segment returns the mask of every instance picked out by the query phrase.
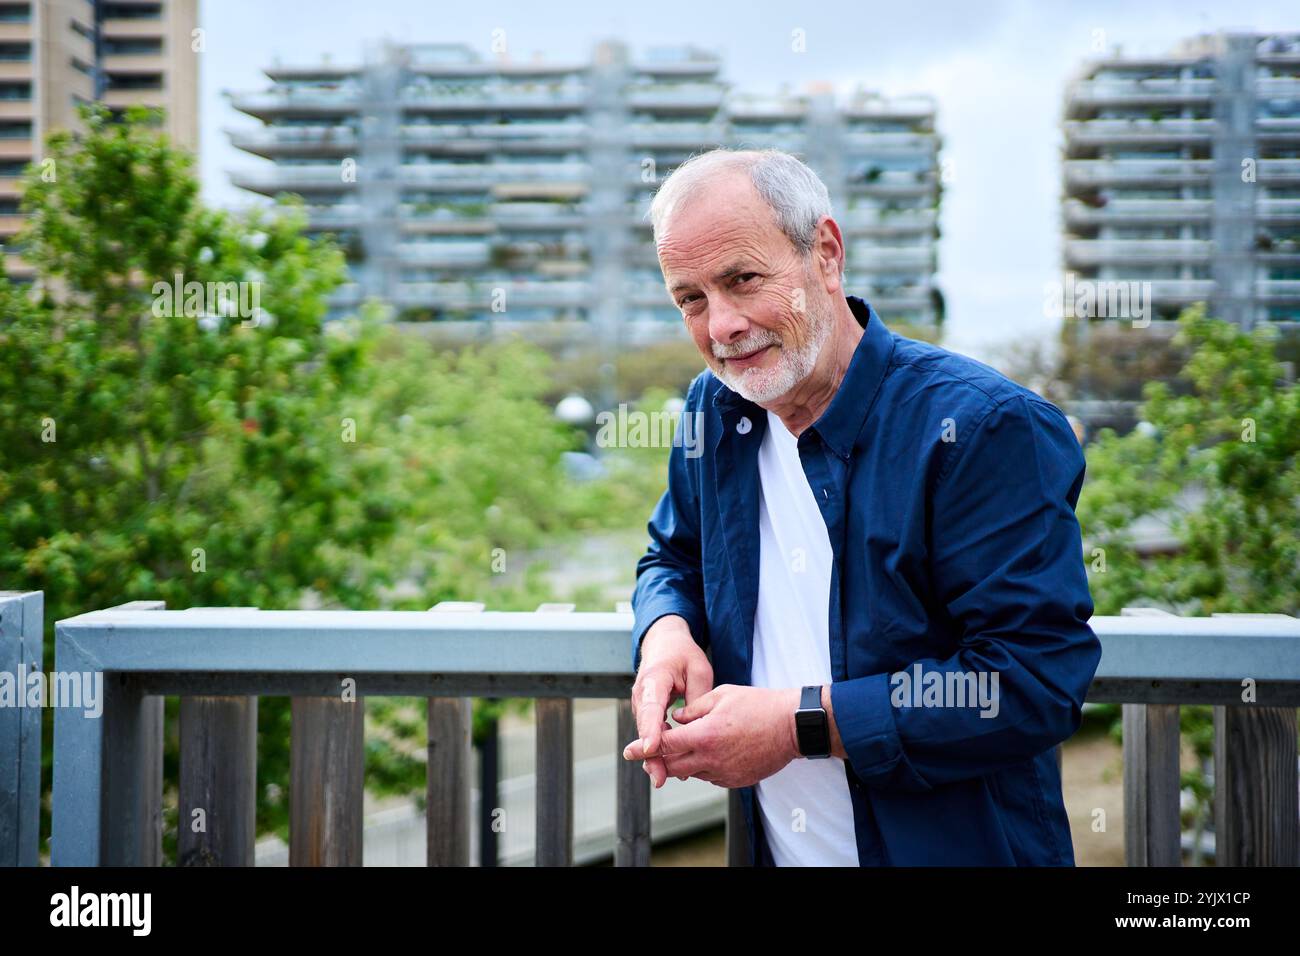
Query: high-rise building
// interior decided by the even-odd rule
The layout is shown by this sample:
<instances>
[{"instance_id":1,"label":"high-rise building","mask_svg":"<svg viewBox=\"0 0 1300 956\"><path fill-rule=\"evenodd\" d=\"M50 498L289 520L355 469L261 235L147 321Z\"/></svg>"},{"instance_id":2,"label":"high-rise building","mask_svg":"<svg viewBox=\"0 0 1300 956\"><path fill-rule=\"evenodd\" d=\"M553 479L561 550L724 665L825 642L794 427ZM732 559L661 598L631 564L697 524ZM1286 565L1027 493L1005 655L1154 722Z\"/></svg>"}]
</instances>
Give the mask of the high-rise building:
<instances>
[{"instance_id":1,"label":"high-rise building","mask_svg":"<svg viewBox=\"0 0 1300 956\"><path fill-rule=\"evenodd\" d=\"M113 0L37 0L37 2L0 2L0 242L5 248L5 269L12 282L30 281L32 270L13 249L12 238L22 224L19 203L19 178L27 164L40 158L45 135L55 128L77 128L76 105L99 100L117 112L134 103L166 109L166 130L176 144L198 152L197 63L190 46L197 23L197 0Z\"/></svg>"},{"instance_id":2,"label":"high-rise building","mask_svg":"<svg viewBox=\"0 0 1300 956\"><path fill-rule=\"evenodd\" d=\"M859 93L841 106L827 90L765 99L736 93L722 79L719 57L691 47L652 50L639 57L613 41L598 45L589 61L568 63L486 59L462 44L381 45L355 65L271 66L268 91L232 94L234 108L262 121L262 128L230 131L234 146L273 162L260 170L235 173L234 184L267 197L289 192L303 197L313 233L333 233L348 254L351 280L332 299L333 315L349 312L370 296L391 304L399 321L437 320L475 333L491 322L619 339L624 345L682 334L680 316L665 291L644 213L657 184L690 154L719 145L777 146L797 153L827 181L847 241L847 284L894 320L934 327L942 319L942 302L934 285L940 179L934 104L928 99L891 100Z\"/></svg>"},{"instance_id":3,"label":"high-rise building","mask_svg":"<svg viewBox=\"0 0 1300 956\"><path fill-rule=\"evenodd\" d=\"M1300 322L1300 34L1277 35L1221 33L1189 39L1165 57L1110 55L1088 63L1068 89L1065 106L1064 189L1063 196L1064 266L1071 283L1085 280L1096 285L1149 282L1151 321L1173 320L1191 302L1206 302L1211 314L1248 328L1262 322Z\"/></svg>"}]
</instances>

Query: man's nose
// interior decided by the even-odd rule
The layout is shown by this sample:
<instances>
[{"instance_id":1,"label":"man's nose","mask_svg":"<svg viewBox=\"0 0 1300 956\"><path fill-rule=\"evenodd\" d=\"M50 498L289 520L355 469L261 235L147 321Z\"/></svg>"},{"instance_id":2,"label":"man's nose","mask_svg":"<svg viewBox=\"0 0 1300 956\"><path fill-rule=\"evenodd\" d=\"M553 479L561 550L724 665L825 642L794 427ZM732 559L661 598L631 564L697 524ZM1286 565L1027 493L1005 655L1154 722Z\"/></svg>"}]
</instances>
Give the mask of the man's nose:
<instances>
[{"instance_id":1,"label":"man's nose","mask_svg":"<svg viewBox=\"0 0 1300 956\"><path fill-rule=\"evenodd\" d=\"M716 305L710 303L709 316L709 330L710 338L717 343L726 345L738 340L746 334L750 326L749 321L734 307L729 303L724 302Z\"/></svg>"}]
</instances>

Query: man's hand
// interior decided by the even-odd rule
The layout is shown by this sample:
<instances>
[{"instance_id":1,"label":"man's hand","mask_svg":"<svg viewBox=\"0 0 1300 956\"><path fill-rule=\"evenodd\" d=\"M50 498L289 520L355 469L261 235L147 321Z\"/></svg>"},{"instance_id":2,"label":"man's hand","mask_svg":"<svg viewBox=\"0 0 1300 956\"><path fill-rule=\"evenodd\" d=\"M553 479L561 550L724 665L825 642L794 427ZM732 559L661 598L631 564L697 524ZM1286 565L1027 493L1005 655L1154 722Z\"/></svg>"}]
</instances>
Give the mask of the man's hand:
<instances>
[{"instance_id":1,"label":"man's hand","mask_svg":"<svg viewBox=\"0 0 1300 956\"><path fill-rule=\"evenodd\" d=\"M624 759L643 759L647 752L660 754L659 760L667 773L683 780L693 776L727 788L748 787L784 768L790 761L800 756L795 733L794 714L800 702L801 688L771 689L724 684L694 699L673 713L673 718L685 726L668 729L657 735L657 747L647 748L637 740L624 749ZM662 786L657 778L654 786Z\"/></svg>"},{"instance_id":2,"label":"man's hand","mask_svg":"<svg viewBox=\"0 0 1300 956\"><path fill-rule=\"evenodd\" d=\"M640 738L635 744L640 760L646 753L644 768L657 788L663 786L668 774L663 759L656 755L662 734L671 728L664 718L669 704L683 696L688 706L713 687L713 671L707 656L693 638L686 620L678 615L665 615L654 622L643 637L641 645L641 661L632 693L632 705Z\"/></svg>"}]
</instances>

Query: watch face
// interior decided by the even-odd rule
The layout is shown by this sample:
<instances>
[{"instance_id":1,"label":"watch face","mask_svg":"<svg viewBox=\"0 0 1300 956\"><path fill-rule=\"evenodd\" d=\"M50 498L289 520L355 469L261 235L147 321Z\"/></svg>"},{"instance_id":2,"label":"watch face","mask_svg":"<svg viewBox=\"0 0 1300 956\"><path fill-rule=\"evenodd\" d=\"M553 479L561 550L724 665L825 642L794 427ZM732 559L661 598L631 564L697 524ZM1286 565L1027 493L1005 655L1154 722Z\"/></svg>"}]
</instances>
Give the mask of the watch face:
<instances>
[{"instance_id":1,"label":"watch face","mask_svg":"<svg viewBox=\"0 0 1300 956\"><path fill-rule=\"evenodd\" d=\"M829 735L825 710L796 712L796 726L799 749L804 756L829 756Z\"/></svg>"}]
</instances>

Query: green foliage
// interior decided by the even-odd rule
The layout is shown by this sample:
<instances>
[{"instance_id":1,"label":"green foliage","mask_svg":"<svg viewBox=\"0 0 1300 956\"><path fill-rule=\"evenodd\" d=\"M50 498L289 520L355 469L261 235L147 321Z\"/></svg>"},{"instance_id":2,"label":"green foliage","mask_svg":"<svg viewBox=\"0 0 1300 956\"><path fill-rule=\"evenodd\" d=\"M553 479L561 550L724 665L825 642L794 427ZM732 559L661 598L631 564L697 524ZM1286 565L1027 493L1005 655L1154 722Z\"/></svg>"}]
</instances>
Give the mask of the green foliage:
<instances>
[{"instance_id":1,"label":"green foliage","mask_svg":"<svg viewBox=\"0 0 1300 956\"><path fill-rule=\"evenodd\" d=\"M1207 318L1201 306L1183 312L1173 346L1191 353L1181 374L1187 393L1175 395L1166 381L1147 382L1139 418L1152 426L1121 436L1106 428L1087 452L1088 477L1077 510L1086 541L1091 587L1098 614L1117 614L1125 606L1153 606L1190 616L1229 612L1297 614L1300 598L1300 388L1287 381L1274 353L1276 330L1266 326L1248 334L1232 324ZM1181 707L1182 733L1202 763L1212 754L1213 744L1211 708ZM1175 553L1140 555L1130 530L1137 520L1155 518L1182 543ZM1205 819L1212 794L1199 767L1183 773L1183 784L1197 799L1189 823ZM1119 707L1107 707L1114 737L1120 737Z\"/></svg>"},{"instance_id":2,"label":"green foliage","mask_svg":"<svg viewBox=\"0 0 1300 956\"><path fill-rule=\"evenodd\" d=\"M1283 383L1283 371L1273 354L1274 331L1266 326L1248 334L1231 324L1206 318L1200 308L1183 313L1177 344L1189 346L1192 354L1181 374L1192 386L1189 394L1175 396L1163 381L1146 385L1140 417L1153 427L1119 436L1105 429L1088 451L1088 481L1080 497L1079 518L1090 547L1104 548L1104 571L1092 560L1091 582L1099 613L1117 613L1122 606L1143 603L1194 616L1218 612L1296 612L1300 590L1300 539L1296 505L1300 495L1300 389ZM1143 559L1135 551L1130 530L1134 521L1147 516L1160 518L1183 544L1178 553Z\"/></svg>"},{"instance_id":3,"label":"green foliage","mask_svg":"<svg viewBox=\"0 0 1300 956\"><path fill-rule=\"evenodd\" d=\"M269 609L309 606L426 608L443 599L483 600L495 609L530 608L551 597L535 568L507 581L492 564L568 531L577 510L556 507L566 497L560 455L579 439L537 398L546 387L546 356L522 345L444 355L380 322L378 311L323 326L327 295L344 277L343 258L334 244L303 237L304 216L295 204L237 215L202 206L188 155L173 148L139 110L118 124L101 108L85 108L83 133L54 132L47 141L48 166L30 171L24 182L25 254L37 272L36 295L0 280L0 577L6 588L46 592L46 670L50 669L55 620L137 599L163 599L169 607L249 605ZM423 700L367 700L367 783L377 793L423 789ZM258 826L284 833L287 819L289 701L268 696L259 705ZM175 282L236 283L248 300L168 295ZM169 699L165 771L172 780L177 770L176 699ZM52 722L47 710L43 741L48 789ZM176 819L172 793L165 844L174 853ZM260 313L232 307L250 303L255 289Z\"/></svg>"}]
</instances>

